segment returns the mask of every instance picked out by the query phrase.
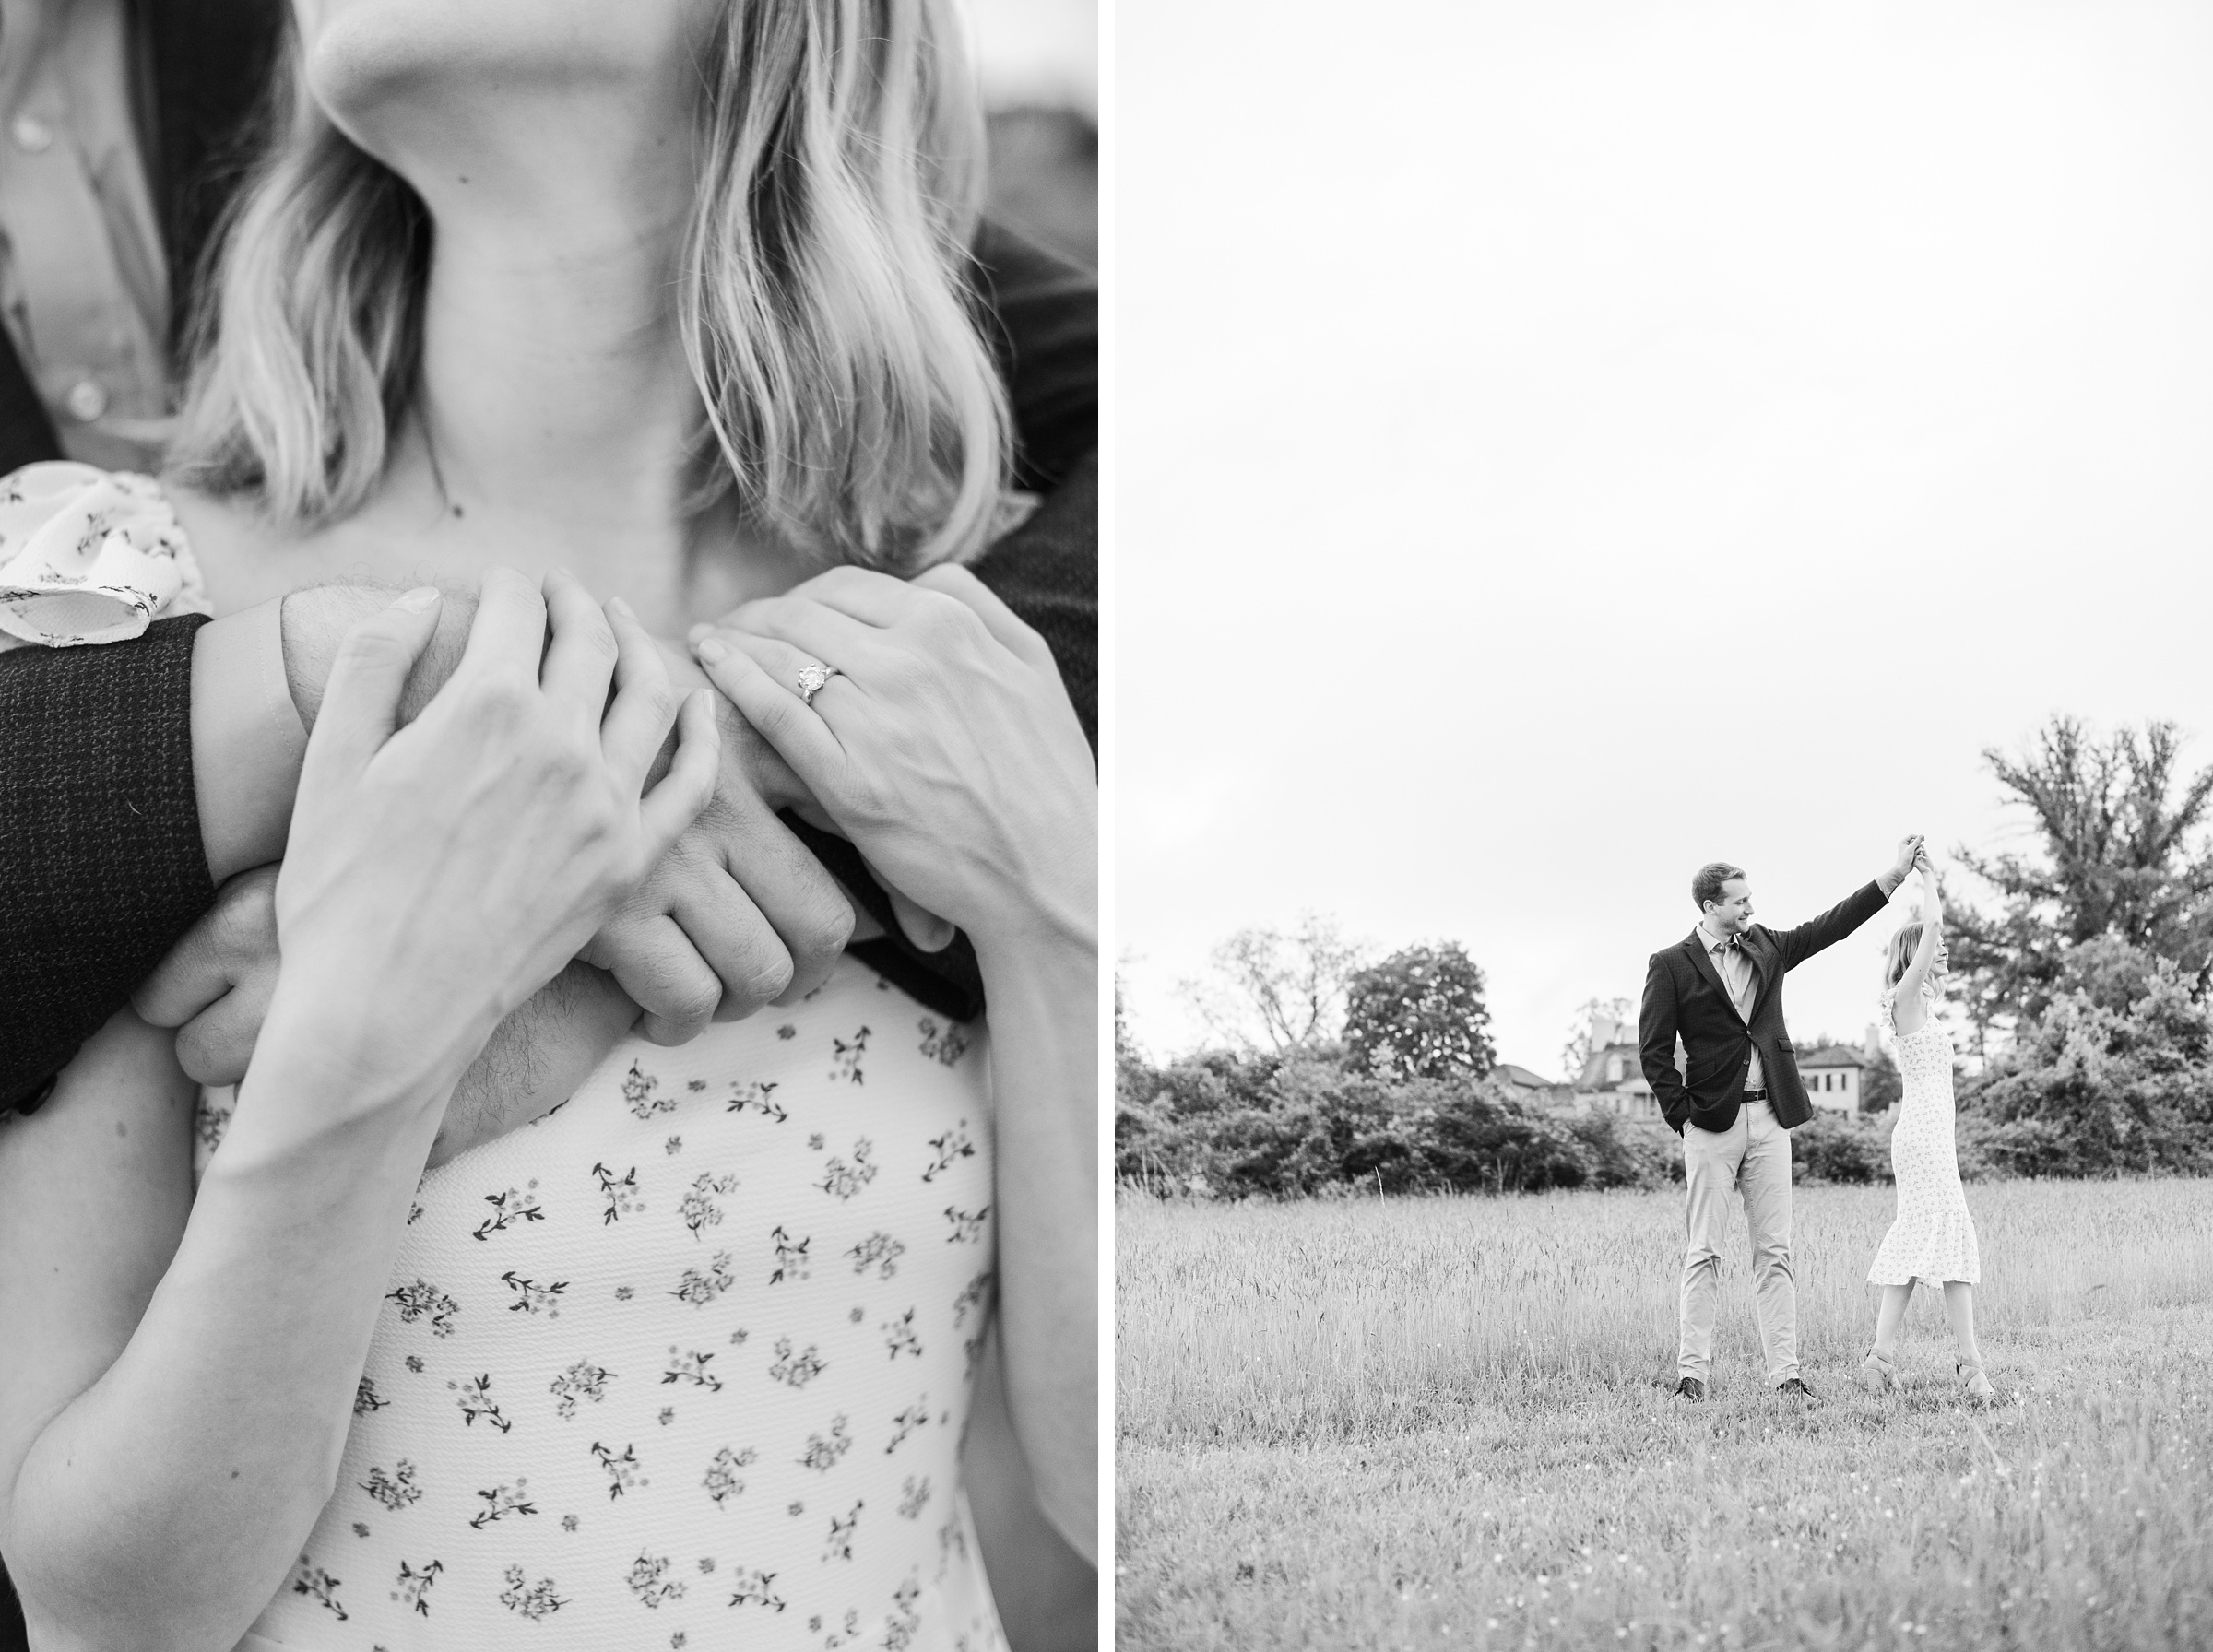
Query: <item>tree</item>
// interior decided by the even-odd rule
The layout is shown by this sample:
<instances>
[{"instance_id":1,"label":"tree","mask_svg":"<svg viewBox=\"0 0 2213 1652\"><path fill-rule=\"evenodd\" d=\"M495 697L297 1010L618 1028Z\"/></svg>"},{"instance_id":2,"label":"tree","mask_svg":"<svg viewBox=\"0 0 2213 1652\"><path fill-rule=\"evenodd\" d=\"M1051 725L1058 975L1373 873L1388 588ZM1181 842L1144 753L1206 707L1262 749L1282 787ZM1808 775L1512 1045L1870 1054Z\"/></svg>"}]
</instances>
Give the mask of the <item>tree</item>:
<instances>
[{"instance_id":1,"label":"tree","mask_svg":"<svg viewBox=\"0 0 2213 1652\"><path fill-rule=\"evenodd\" d=\"M1955 853L1968 869L1994 888L2003 904L1995 916L1963 908L1953 914L1953 952L1979 1028L1996 1021L2035 1020L2049 1007L2068 950L2104 936L2176 962L2186 974L2197 974L2213 959L2213 856L2197 837L2213 808L2213 768L2185 778L2178 763L2181 738L2174 725L2157 720L2102 738L2078 719L2053 716L2018 758L1993 748L1982 755L2000 783L2034 817L2041 855Z\"/></svg>"},{"instance_id":2,"label":"tree","mask_svg":"<svg viewBox=\"0 0 2213 1652\"><path fill-rule=\"evenodd\" d=\"M1151 1065L1130 1028L1127 1017L1122 977L1118 970L1114 978L1114 1039L1118 1098L1143 1101L1153 1077Z\"/></svg>"},{"instance_id":3,"label":"tree","mask_svg":"<svg viewBox=\"0 0 2213 1652\"><path fill-rule=\"evenodd\" d=\"M1877 1052L1866 1070L1859 1110L1863 1114L1881 1114L1902 1099L1902 1080L1893 1057L1887 1051Z\"/></svg>"},{"instance_id":4,"label":"tree","mask_svg":"<svg viewBox=\"0 0 2213 1652\"><path fill-rule=\"evenodd\" d=\"M1235 1048L1284 1054L1326 1043L1335 1035L1349 981L1366 961L1368 948L1343 936L1335 918L1307 913L1288 935L1269 926L1238 931L1213 950L1209 979L1179 982L1179 989L1204 1022Z\"/></svg>"},{"instance_id":5,"label":"tree","mask_svg":"<svg viewBox=\"0 0 2213 1652\"><path fill-rule=\"evenodd\" d=\"M1619 1026L1635 1027L1637 1007L1629 998L1618 997L1605 1000L1591 998L1577 1007L1568 1038L1561 1050L1562 1078L1570 1084L1576 1082L1594 1048L1593 1021L1604 1018Z\"/></svg>"},{"instance_id":6,"label":"tree","mask_svg":"<svg viewBox=\"0 0 2213 1652\"><path fill-rule=\"evenodd\" d=\"M2068 951L2043 1014L2026 1023L1972 1100L1973 1115L1991 1122L1979 1145L1991 1162L2018 1174L2078 1175L2156 1172L2204 1174L2213 1170L2213 1012L2196 981L2166 959L2112 937L2098 937Z\"/></svg>"},{"instance_id":7,"label":"tree","mask_svg":"<svg viewBox=\"0 0 2213 1652\"><path fill-rule=\"evenodd\" d=\"M1355 974L1349 984L1344 1032L1346 1052L1355 1068L1394 1080L1483 1077L1497 1064L1490 1036L1484 973L1456 942L1412 946Z\"/></svg>"}]
</instances>

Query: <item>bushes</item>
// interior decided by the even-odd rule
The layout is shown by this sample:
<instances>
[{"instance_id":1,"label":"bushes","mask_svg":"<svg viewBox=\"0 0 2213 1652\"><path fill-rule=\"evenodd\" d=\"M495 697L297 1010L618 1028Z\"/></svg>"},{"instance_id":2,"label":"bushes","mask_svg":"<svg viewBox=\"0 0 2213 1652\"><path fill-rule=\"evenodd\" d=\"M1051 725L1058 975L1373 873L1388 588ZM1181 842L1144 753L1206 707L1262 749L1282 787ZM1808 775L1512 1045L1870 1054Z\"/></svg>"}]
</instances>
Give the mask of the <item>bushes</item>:
<instances>
[{"instance_id":1,"label":"bushes","mask_svg":"<svg viewBox=\"0 0 2213 1652\"><path fill-rule=\"evenodd\" d=\"M1574 1187L1654 1186L1681 1182L1680 1147L1661 1126L1604 1115L1556 1115L1525 1108L1502 1083L1468 1075L1403 1079L1381 1076L1330 1047L1283 1056L1206 1052L1155 1069L1134 1056L1118 1064L1117 1175L1163 1192L1199 1191L1227 1197L1301 1197L1366 1186L1380 1192L1536 1190ZM2213 1174L2213 1011L2197 979L2125 943L2102 939L2077 945L2062 961L2054 995L2041 1018L2018 1029L2011 1049L1960 1088L1957 1139L1962 1177ZM1792 1133L1796 1177L1807 1183L1871 1183L1889 1180L1888 1120L1820 1115Z\"/></svg>"},{"instance_id":2,"label":"bushes","mask_svg":"<svg viewBox=\"0 0 2213 1652\"><path fill-rule=\"evenodd\" d=\"M1620 1118L1607 1114L1577 1115L1564 1121L1568 1130L1592 1158L1597 1167L1592 1185L1599 1187L1651 1187L1684 1183L1683 1158L1677 1137L1663 1124Z\"/></svg>"},{"instance_id":3,"label":"bushes","mask_svg":"<svg viewBox=\"0 0 2213 1652\"><path fill-rule=\"evenodd\" d=\"M1467 1077L1393 1080L1350 1068L1332 1050L1280 1059L1212 1052L1144 1072L1125 1071L1117 1110L1117 1176L1162 1193L1189 1191L1227 1197L1318 1196L1337 1187L1368 1187L1379 1192L1537 1191L1553 1188L1660 1186L1681 1175L1672 1137L1655 1127L1599 1115L1560 1119L1527 1109L1500 1084Z\"/></svg>"},{"instance_id":4,"label":"bushes","mask_svg":"<svg viewBox=\"0 0 2213 1652\"><path fill-rule=\"evenodd\" d=\"M2199 984L2172 964L2116 940L2101 939L2076 947L2063 959L2056 993L2041 1019L2019 1029L2012 1050L1999 1058L1971 1098L1978 1153L2004 1173L2025 1175L2090 1175L2213 1173L2213 1019Z\"/></svg>"},{"instance_id":5,"label":"bushes","mask_svg":"<svg viewBox=\"0 0 2213 1652\"><path fill-rule=\"evenodd\" d=\"M1891 1180L1888 1130L1881 1123L1860 1123L1856 1119L1828 1113L1817 1113L1814 1118L1792 1130L1793 1180L1810 1184L1830 1183L1864 1184Z\"/></svg>"}]
</instances>

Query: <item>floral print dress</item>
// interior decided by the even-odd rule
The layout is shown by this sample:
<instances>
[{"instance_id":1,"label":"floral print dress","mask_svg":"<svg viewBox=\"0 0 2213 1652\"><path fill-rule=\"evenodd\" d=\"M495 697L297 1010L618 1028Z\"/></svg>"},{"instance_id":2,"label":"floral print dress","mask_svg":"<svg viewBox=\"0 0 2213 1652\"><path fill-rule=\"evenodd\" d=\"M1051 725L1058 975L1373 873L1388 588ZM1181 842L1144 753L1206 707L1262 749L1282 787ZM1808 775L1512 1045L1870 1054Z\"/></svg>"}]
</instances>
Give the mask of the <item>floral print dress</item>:
<instances>
[{"instance_id":1,"label":"floral print dress","mask_svg":"<svg viewBox=\"0 0 2213 1652\"><path fill-rule=\"evenodd\" d=\"M804 1003L709 1030L677 1050L626 1040L560 1108L424 1175L357 1392L337 1486L285 1585L242 1643L242 1650L456 1648L872 1648L997 1652L1005 1647L960 1484L958 1450L994 1304L992 1109L983 1029L945 1022L849 957ZM154 619L209 611L201 572L170 503L151 478L56 461L0 476L0 649L93 645L138 636ZM195 1175L219 1148L233 1092L201 1095Z\"/></svg>"},{"instance_id":2,"label":"floral print dress","mask_svg":"<svg viewBox=\"0 0 2213 1652\"><path fill-rule=\"evenodd\" d=\"M1940 1287L1944 1281L1980 1281L1979 1248L1957 1163L1951 1042L1937 1017L1934 984L1924 982L1921 990L1926 1019L1914 1033L1897 1032L1894 994L1886 992L1880 1005L1882 1026L1892 1036L1903 1092L1891 1146L1898 1213L1872 1264L1867 1282L1881 1285L1911 1284L1916 1278Z\"/></svg>"},{"instance_id":3,"label":"floral print dress","mask_svg":"<svg viewBox=\"0 0 2213 1652\"><path fill-rule=\"evenodd\" d=\"M982 1030L943 1021L850 958L804 1003L711 1028L680 1049L626 1041L562 1107L428 1174L421 1183L361 1379L336 1494L243 1648L774 1648L995 1649L1004 1646L960 1483L958 1448L995 1299L991 1115ZM202 1162L221 1137L230 1093L202 1100Z\"/></svg>"}]
</instances>

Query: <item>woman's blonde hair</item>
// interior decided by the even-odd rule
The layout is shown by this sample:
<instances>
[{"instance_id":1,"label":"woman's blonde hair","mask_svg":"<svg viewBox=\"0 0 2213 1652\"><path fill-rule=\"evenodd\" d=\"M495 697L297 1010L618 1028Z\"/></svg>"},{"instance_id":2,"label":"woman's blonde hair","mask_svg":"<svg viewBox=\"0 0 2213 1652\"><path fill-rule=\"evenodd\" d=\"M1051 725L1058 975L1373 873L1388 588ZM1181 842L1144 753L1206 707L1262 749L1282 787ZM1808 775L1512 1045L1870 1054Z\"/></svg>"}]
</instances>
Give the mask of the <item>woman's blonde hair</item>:
<instances>
[{"instance_id":1,"label":"woman's blonde hair","mask_svg":"<svg viewBox=\"0 0 2213 1652\"><path fill-rule=\"evenodd\" d=\"M727 7L702 58L702 175L683 244L679 304L682 342L711 433L696 455L694 509L735 488L742 506L818 556L904 571L978 550L999 511L1010 458L1006 398L971 310L967 251L983 199L983 118L952 0L751 0ZM217 494L254 493L278 521L310 526L345 516L369 498L417 387L433 226L414 189L344 136L308 92L295 34L278 73L268 148L231 213L195 330L196 364L172 464L186 479Z\"/></svg>"},{"instance_id":2,"label":"woman's blonde hair","mask_svg":"<svg viewBox=\"0 0 2213 1652\"><path fill-rule=\"evenodd\" d=\"M1902 926L1890 937L1886 955L1884 987L1885 992L1896 986L1911 965L1923 931L1923 922L1912 921Z\"/></svg>"}]
</instances>

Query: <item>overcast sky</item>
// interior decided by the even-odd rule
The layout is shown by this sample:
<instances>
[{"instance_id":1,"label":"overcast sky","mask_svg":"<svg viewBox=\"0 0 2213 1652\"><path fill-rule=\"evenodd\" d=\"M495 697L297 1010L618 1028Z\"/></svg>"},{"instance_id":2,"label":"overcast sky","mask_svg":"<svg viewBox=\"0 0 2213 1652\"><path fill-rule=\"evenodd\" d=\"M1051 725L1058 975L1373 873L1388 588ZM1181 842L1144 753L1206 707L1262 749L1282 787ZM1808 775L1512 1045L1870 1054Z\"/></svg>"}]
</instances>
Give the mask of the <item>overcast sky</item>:
<instances>
[{"instance_id":1,"label":"overcast sky","mask_svg":"<svg viewBox=\"0 0 2213 1652\"><path fill-rule=\"evenodd\" d=\"M1367 5L1190 3L1119 8L1117 48L1117 931L1137 1035L1158 1056L1199 1038L1173 987L1231 930L1321 910L1383 947L1455 938L1488 971L1499 1055L1550 1074L1579 1001L1639 992L1648 954L1688 931L1690 873L1710 857L1746 865L1763 921L1799 922L1878 871L1901 832L1986 846L2022 839L1979 752L2019 742L2050 714L2182 723L2198 765L2213 756L2213 10L2120 1L1834 6L1390 0ZM1794 1033L1859 1036L1888 918L1793 974L1787 1003Z\"/></svg>"},{"instance_id":2,"label":"overcast sky","mask_svg":"<svg viewBox=\"0 0 2213 1652\"><path fill-rule=\"evenodd\" d=\"M1074 107L1095 112L1097 107L1098 20L1095 0L966 0L966 10L975 37L987 100L995 108L1024 103Z\"/></svg>"}]
</instances>

